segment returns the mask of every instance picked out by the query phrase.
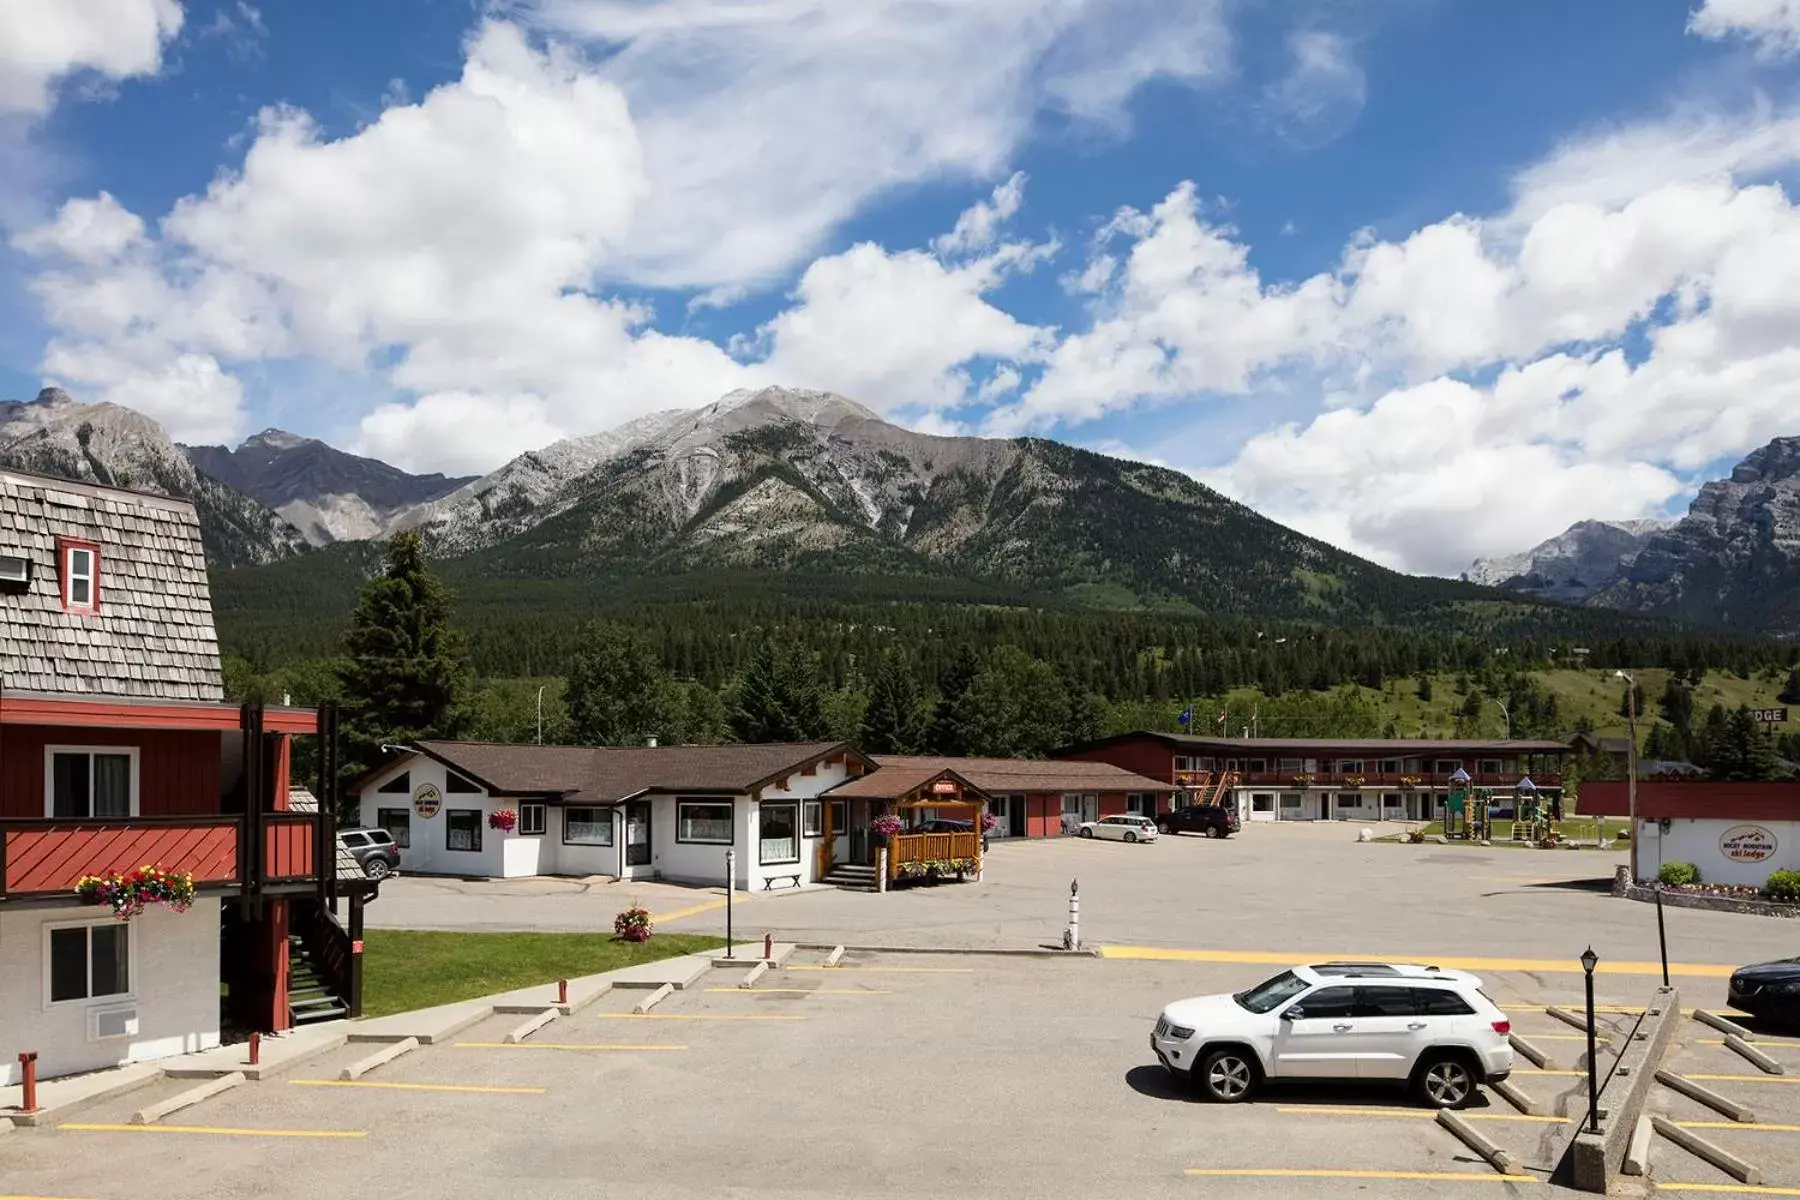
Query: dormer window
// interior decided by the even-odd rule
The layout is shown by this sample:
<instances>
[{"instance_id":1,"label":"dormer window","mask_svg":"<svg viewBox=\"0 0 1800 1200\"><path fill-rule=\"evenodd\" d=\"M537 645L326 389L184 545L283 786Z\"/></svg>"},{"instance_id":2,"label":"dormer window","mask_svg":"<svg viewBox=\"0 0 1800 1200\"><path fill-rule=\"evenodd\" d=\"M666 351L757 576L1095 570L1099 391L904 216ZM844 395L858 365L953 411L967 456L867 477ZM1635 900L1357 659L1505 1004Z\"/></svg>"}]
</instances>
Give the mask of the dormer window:
<instances>
[{"instance_id":1,"label":"dormer window","mask_svg":"<svg viewBox=\"0 0 1800 1200\"><path fill-rule=\"evenodd\" d=\"M58 539L59 574L62 605L66 611L85 614L97 614L99 607L100 583L100 556L98 547L92 543L68 539Z\"/></svg>"}]
</instances>

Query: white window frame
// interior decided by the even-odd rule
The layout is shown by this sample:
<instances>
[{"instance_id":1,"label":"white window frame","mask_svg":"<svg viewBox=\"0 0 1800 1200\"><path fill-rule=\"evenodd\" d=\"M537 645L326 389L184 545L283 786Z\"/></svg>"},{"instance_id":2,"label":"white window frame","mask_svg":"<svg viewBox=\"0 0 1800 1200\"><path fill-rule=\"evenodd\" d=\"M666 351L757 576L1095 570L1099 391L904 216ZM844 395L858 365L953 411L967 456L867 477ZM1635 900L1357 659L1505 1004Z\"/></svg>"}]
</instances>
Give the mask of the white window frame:
<instances>
[{"instance_id":1,"label":"white window frame","mask_svg":"<svg viewBox=\"0 0 1800 1200\"><path fill-rule=\"evenodd\" d=\"M41 947L42 998L45 1011L90 1007L130 1002L136 1000L135 985L139 978L138 939L132 935L133 923L104 918L100 919L47 923L42 926ZM124 992L56 1001L51 999L52 988L51 940L53 931L77 928L90 929L101 927L118 927L124 931L127 941L127 958L128 990ZM92 951L90 934L85 959L88 972L88 987L92 987Z\"/></svg>"},{"instance_id":2,"label":"white window frame","mask_svg":"<svg viewBox=\"0 0 1800 1200\"><path fill-rule=\"evenodd\" d=\"M676 843L686 845L701 845L734 846L738 827L736 820L737 805L734 798L714 799L699 797L691 797L676 800ZM690 806L723 807L730 813L731 833L723 839L706 838L692 838L683 836L683 821L682 810Z\"/></svg>"},{"instance_id":3,"label":"white window frame","mask_svg":"<svg viewBox=\"0 0 1800 1200\"><path fill-rule=\"evenodd\" d=\"M444 849L448 853L479 854L485 852L485 841L483 828L486 822L486 811L480 808L470 809L466 808L452 809L445 805L445 836ZM451 833L450 815L467 816L472 814L475 818L473 833L475 843L474 847L454 847L449 845Z\"/></svg>"},{"instance_id":4,"label":"white window frame","mask_svg":"<svg viewBox=\"0 0 1800 1200\"><path fill-rule=\"evenodd\" d=\"M604 805L569 805L564 807L562 837L562 845L608 849L614 849L619 841L613 807ZM603 814L603 818L581 823L598 827L604 825L606 840L602 841L595 838L584 838L571 839L570 831L575 823L570 818L571 811L583 811Z\"/></svg>"},{"instance_id":5,"label":"white window frame","mask_svg":"<svg viewBox=\"0 0 1800 1200\"><path fill-rule=\"evenodd\" d=\"M69 612L85 615L92 615L98 613L99 555L97 548L87 544L64 542L60 547L59 580L63 608ZM74 598L74 584L78 578L87 584L88 598L78 603ZM76 555L86 555L88 568L82 573L75 570Z\"/></svg>"},{"instance_id":6,"label":"white window frame","mask_svg":"<svg viewBox=\"0 0 1800 1200\"><path fill-rule=\"evenodd\" d=\"M529 802L521 802L519 809L519 827L518 831L521 836L546 836L548 827L548 807L545 803ZM528 814L535 814L535 829L534 822L528 818Z\"/></svg>"},{"instance_id":7,"label":"white window frame","mask_svg":"<svg viewBox=\"0 0 1800 1200\"><path fill-rule=\"evenodd\" d=\"M46 745L44 754L44 814L46 819L81 820L124 820L140 816L140 783L141 749L134 746L68 745ZM92 784L93 775L91 758L96 755L116 755L129 757L129 813L127 817L96 818L91 815L93 807ZM57 754L82 754L90 757L90 773L89 818L56 818L54 812L55 789L54 760Z\"/></svg>"},{"instance_id":8,"label":"white window frame","mask_svg":"<svg viewBox=\"0 0 1800 1200\"><path fill-rule=\"evenodd\" d=\"M818 800L806 800L804 804L802 816L802 838L823 837L823 803Z\"/></svg>"}]
</instances>

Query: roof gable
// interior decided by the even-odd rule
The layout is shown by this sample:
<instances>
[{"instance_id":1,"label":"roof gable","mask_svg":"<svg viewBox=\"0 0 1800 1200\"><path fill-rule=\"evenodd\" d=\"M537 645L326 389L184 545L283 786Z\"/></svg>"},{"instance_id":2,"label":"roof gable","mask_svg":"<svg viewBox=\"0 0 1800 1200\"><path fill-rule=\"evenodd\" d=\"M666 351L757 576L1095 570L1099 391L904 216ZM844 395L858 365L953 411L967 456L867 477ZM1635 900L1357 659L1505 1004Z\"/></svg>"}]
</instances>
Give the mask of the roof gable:
<instances>
[{"instance_id":1,"label":"roof gable","mask_svg":"<svg viewBox=\"0 0 1800 1200\"><path fill-rule=\"evenodd\" d=\"M648 792L687 792L709 794L747 794L832 756L849 756L869 768L873 764L845 743L833 742L642 747L550 746L432 740L417 743L415 749L480 784L492 794L579 798L594 802L612 802Z\"/></svg>"},{"instance_id":2,"label":"roof gable","mask_svg":"<svg viewBox=\"0 0 1800 1200\"><path fill-rule=\"evenodd\" d=\"M30 579L24 590L0 590L0 690L102 698L217 702L223 698L218 645L197 515L189 502L0 469L0 555L22 556L30 562ZM91 543L99 550L98 610L90 615L64 611L57 549L59 538Z\"/></svg>"}]
</instances>

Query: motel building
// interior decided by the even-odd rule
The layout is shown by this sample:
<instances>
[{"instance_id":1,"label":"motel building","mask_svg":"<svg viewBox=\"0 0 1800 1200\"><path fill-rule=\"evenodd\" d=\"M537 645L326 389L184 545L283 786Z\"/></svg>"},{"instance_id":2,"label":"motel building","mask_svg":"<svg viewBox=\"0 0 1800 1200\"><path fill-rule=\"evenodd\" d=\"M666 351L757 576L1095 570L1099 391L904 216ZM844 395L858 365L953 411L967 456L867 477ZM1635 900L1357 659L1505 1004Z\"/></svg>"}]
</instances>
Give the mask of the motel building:
<instances>
[{"instance_id":1,"label":"motel building","mask_svg":"<svg viewBox=\"0 0 1800 1200\"><path fill-rule=\"evenodd\" d=\"M1058 836L1072 831L1077 825L1110 816L1140 813L1149 816L1169 809L1176 790L1174 784L1100 761L877 755L872 758L882 772L917 772L950 771L984 796L995 823L990 838L1041 838ZM958 814L944 812L941 816L954 819Z\"/></svg>"},{"instance_id":2,"label":"motel building","mask_svg":"<svg viewBox=\"0 0 1800 1200\"><path fill-rule=\"evenodd\" d=\"M320 734L320 716L311 710L242 708L223 702L219 657L197 516L185 501L0 470L0 1032L0 1086L20 1082L19 1053L36 1052L39 1075L49 1077L210 1049L232 1030L276 1032L330 1004L291 1006L286 982L296 945L344 951L331 961L346 964L350 943L329 908L336 879L322 876L320 849L335 842L327 814L289 806L291 739ZM144 867L191 876L196 894L187 908L152 902L126 920L76 890L83 876L131 873Z\"/></svg>"},{"instance_id":3,"label":"motel building","mask_svg":"<svg viewBox=\"0 0 1800 1200\"><path fill-rule=\"evenodd\" d=\"M1056 758L1108 763L1181 789L1180 803L1221 803L1235 806L1241 821L1441 819L1452 785L1466 776L1470 787L1492 789L1496 802L1504 805L1527 778L1543 803L1559 804L1562 786L1561 764L1570 747L1561 741L1495 740L1217 738L1156 732L1121 734L1057 751Z\"/></svg>"},{"instance_id":4,"label":"motel building","mask_svg":"<svg viewBox=\"0 0 1800 1200\"><path fill-rule=\"evenodd\" d=\"M765 890L814 883L855 845L867 847L870 806L823 799L830 789L875 769L872 761L844 743L615 747L550 746L431 740L416 742L354 784L364 827L387 829L401 849L401 872L495 878L604 875L624 880L651 880L718 885L726 880L727 850L734 851L738 889ZM828 822L842 836L832 858L822 859L818 848L828 840Z\"/></svg>"},{"instance_id":5,"label":"motel building","mask_svg":"<svg viewBox=\"0 0 1800 1200\"><path fill-rule=\"evenodd\" d=\"M1718 782L1692 779L1640 780L1637 785L1638 875L1655 880L1664 861L1696 864L1703 882L1763 887L1774 870L1800 868L1800 782ZM1631 813L1628 782L1592 780L1582 783L1579 804L1581 815L1625 818Z\"/></svg>"}]
</instances>

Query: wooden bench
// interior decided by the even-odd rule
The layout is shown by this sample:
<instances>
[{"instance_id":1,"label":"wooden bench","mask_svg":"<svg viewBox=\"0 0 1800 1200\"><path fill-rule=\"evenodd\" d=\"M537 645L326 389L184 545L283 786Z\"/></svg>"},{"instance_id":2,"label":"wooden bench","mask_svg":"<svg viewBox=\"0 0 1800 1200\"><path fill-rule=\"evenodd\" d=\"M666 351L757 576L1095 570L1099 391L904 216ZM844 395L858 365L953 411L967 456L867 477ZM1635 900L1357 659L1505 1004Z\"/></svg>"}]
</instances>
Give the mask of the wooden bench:
<instances>
[{"instance_id":1,"label":"wooden bench","mask_svg":"<svg viewBox=\"0 0 1800 1200\"><path fill-rule=\"evenodd\" d=\"M795 888L800 887L801 872L796 872L789 874L777 874L764 877L764 891L772 890L772 884L776 879L785 878L790 879L790 887Z\"/></svg>"}]
</instances>

